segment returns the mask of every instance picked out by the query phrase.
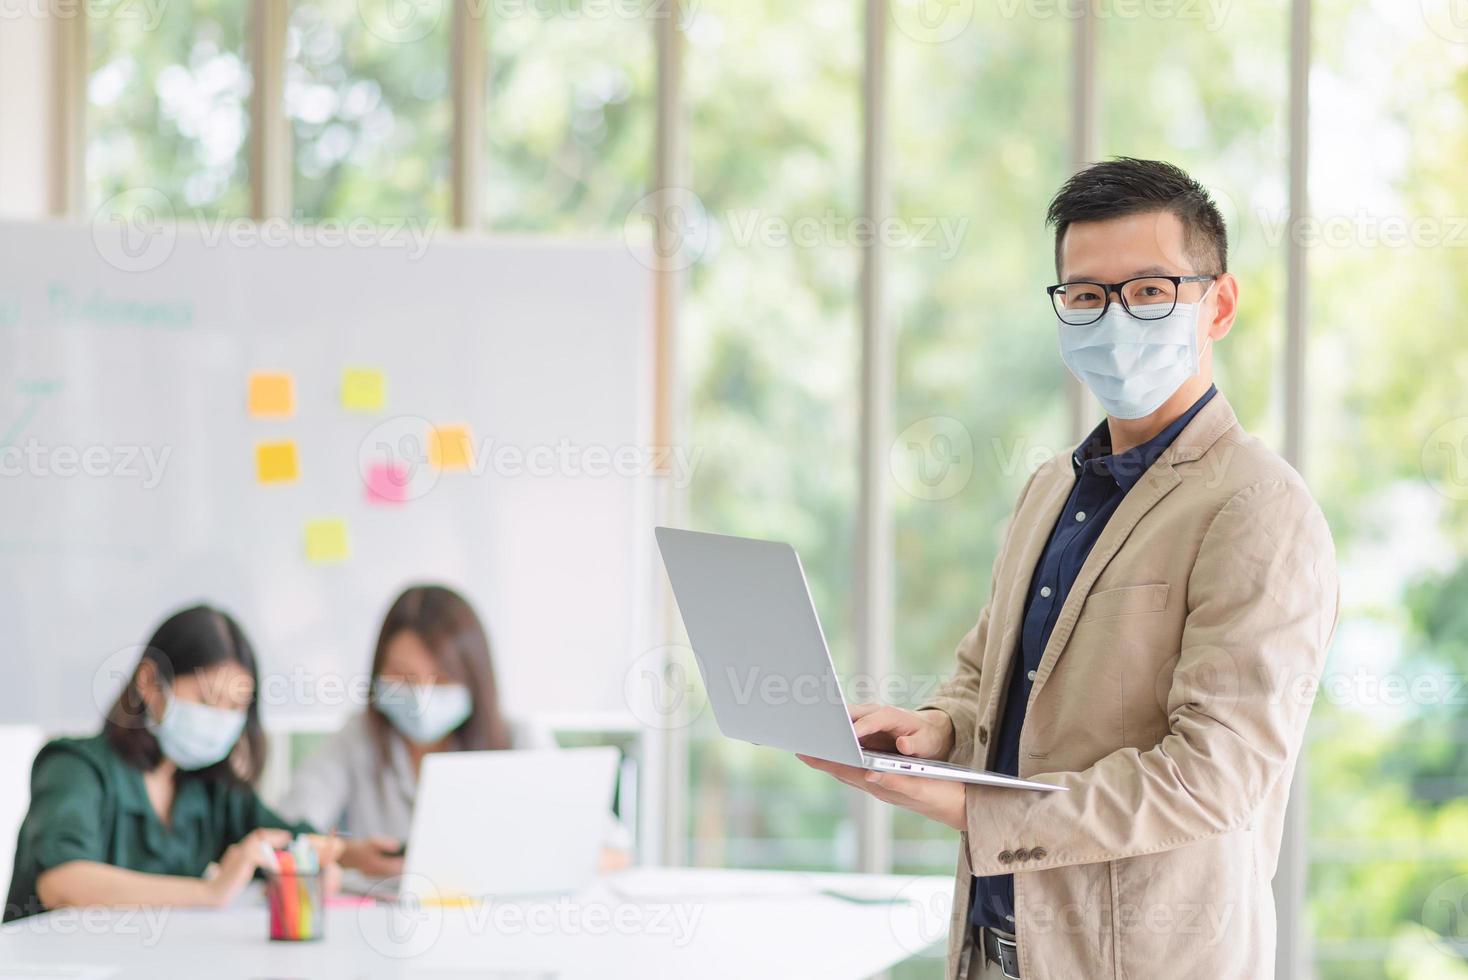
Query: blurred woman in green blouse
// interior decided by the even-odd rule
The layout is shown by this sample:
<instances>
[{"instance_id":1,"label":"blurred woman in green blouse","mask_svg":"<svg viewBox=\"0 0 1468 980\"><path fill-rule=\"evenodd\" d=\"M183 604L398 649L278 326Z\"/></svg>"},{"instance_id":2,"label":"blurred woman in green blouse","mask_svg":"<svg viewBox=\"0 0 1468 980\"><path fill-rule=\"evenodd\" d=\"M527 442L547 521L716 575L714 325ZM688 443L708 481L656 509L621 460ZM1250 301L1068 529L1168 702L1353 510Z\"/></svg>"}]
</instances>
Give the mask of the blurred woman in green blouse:
<instances>
[{"instance_id":1,"label":"blurred woman in green blouse","mask_svg":"<svg viewBox=\"0 0 1468 980\"><path fill-rule=\"evenodd\" d=\"M86 905L219 906L229 903L250 881L272 847L287 844L293 835L312 828L283 820L261 802L252 789L264 761L264 737L258 713L258 673L252 648L236 621L216 608L197 606L172 615L157 630L97 736L50 741L39 753L33 766L30 807L19 833L12 880L4 912L5 921L60 907ZM324 867L335 873L336 842L313 838Z\"/></svg>"}]
</instances>

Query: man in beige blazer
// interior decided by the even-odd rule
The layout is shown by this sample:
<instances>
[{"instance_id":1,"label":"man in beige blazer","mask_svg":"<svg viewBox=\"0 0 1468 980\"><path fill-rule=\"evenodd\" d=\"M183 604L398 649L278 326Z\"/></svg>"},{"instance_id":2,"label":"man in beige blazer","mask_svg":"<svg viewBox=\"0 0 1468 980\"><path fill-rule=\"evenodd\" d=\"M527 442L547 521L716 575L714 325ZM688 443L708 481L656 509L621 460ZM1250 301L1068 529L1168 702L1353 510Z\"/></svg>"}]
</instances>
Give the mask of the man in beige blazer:
<instances>
[{"instance_id":1,"label":"man in beige blazer","mask_svg":"<svg viewBox=\"0 0 1468 980\"><path fill-rule=\"evenodd\" d=\"M1228 334L1238 309L1239 284L1226 270L1226 228L1207 192L1180 169L1163 163L1122 158L1088 167L1067 181L1050 206L1060 284L1049 288L1064 361L1107 411L1107 418L1075 451L1041 465L1021 492L993 568L989 602L957 649L957 668L936 699L915 711L867 704L852 710L858 733L869 745L1060 784L1068 792L1031 792L871 772L807 758L807 763L881 799L943 822L962 832L948 960L949 977L1262 979L1273 975L1276 925L1271 887L1293 771L1339 605L1330 529L1298 474L1244 430L1212 381L1212 346Z\"/></svg>"}]
</instances>

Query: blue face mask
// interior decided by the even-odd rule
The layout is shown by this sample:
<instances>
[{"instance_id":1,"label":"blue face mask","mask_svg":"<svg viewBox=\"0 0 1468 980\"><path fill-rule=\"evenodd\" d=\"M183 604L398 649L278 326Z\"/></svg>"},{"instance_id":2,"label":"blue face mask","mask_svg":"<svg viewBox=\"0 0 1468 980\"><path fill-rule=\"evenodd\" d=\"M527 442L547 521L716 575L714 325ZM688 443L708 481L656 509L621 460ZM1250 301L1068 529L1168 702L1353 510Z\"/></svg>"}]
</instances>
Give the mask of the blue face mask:
<instances>
[{"instance_id":1,"label":"blue face mask","mask_svg":"<svg viewBox=\"0 0 1468 980\"><path fill-rule=\"evenodd\" d=\"M164 755L180 769L191 771L209 767L228 757L244 730L248 716L245 710L220 708L180 698L170 692L161 720L149 721L148 730L155 736Z\"/></svg>"},{"instance_id":2,"label":"blue face mask","mask_svg":"<svg viewBox=\"0 0 1468 980\"><path fill-rule=\"evenodd\" d=\"M1183 383L1198 373L1203 349L1199 347L1197 329L1203 302L1213 289L1211 285L1196 304L1178 303L1170 315L1156 320L1138 320L1127 313L1119 302L1114 302L1098 322L1074 325L1062 314L1058 333L1062 358L1067 367L1091 391L1108 415L1122 419L1142 418L1157 410ZM1088 311L1078 311L1074 316L1084 320Z\"/></svg>"},{"instance_id":3,"label":"blue face mask","mask_svg":"<svg viewBox=\"0 0 1468 980\"><path fill-rule=\"evenodd\" d=\"M374 703L399 733L418 745L430 745L437 742L462 725L471 715L473 708L472 697L467 687L459 684L433 685L413 685L398 681L386 681L379 678L373 683Z\"/></svg>"}]
</instances>

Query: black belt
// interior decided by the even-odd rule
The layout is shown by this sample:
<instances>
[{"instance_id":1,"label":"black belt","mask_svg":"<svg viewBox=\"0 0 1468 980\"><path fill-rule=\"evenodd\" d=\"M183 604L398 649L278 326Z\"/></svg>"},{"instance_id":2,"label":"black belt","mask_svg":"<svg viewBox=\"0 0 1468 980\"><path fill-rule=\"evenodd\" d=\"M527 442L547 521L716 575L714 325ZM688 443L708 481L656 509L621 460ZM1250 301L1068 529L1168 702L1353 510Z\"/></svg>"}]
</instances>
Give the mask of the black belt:
<instances>
[{"instance_id":1,"label":"black belt","mask_svg":"<svg viewBox=\"0 0 1468 980\"><path fill-rule=\"evenodd\" d=\"M1002 975L1010 980L1020 980L1019 957L1016 937L1012 935L987 928L980 928L980 944L985 960L998 965Z\"/></svg>"}]
</instances>

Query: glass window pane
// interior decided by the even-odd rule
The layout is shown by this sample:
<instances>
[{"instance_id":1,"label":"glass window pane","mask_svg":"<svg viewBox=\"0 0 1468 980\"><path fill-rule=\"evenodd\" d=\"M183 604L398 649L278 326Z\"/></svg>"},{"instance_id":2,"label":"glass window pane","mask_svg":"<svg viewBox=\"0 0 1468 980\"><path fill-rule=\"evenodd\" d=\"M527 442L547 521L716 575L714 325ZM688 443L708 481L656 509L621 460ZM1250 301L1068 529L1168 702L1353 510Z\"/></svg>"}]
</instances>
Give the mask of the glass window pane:
<instances>
[{"instance_id":1,"label":"glass window pane","mask_svg":"<svg viewBox=\"0 0 1468 980\"><path fill-rule=\"evenodd\" d=\"M656 60L653 40L657 18L669 15L670 4L650 0L645 7L632 4L496 4L487 20L490 74L487 99L484 212L487 227L499 231L621 231L629 212L650 186L654 137Z\"/></svg>"},{"instance_id":2,"label":"glass window pane","mask_svg":"<svg viewBox=\"0 0 1468 980\"><path fill-rule=\"evenodd\" d=\"M449 93L449 34L452 18L449 3L359 3L354 0L322 0L293 5L289 24L285 99L294 139L294 211L296 218L442 219L448 216L451 112Z\"/></svg>"},{"instance_id":3,"label":"glass window pane","mask_svg":"<svg viewBox=\"0 0 1468 980\"><path fill-rule=\"evenodd\" d=\"M1468 322L1462 314L1468 269L1468 183L1463 166L1468 144L1468 21L1451 19L1452 5L1330 0L1316 4L1316 63L1312 78L1311 215L1289 226L1308 250L1310 298L1307 473L1334 531L1342 579L1341 621L1309 733L1310 907L1317 975L1322 978L1447 975L1462 968L1468 889L1468 709L1462 694L1468 658L1468 405L1462 393L1468 374Z\"/></svg>"},{"instance_id":4,"label":"glass window pane","mask_svg":"<svg viewBox=\"0 0 1468 980\"><path fill-rule=\"evenodd\" d=\"M858 212L860 151L860 7L845 0L812 0L796 5L772 0L707 0L689 7L687 58L692 186L684 212L707 215L707 248L691 270L681 342L690 401L692 444L704 452L689 492L694 527L789 540L801 554L826 634L838 663L849 663L855 458L858 250L850 245L851 221ZM809 868L851 866L855 856L848 795L838 783L813 773L788 754L722 740L706 711L693 735L691 854L701 864Z\"/></svg>"},{"instance_id":5,"label":"glass window pane","mask_svg":"<svg viewBox=\"0 0 1468 980\"><path fill-rule=\"evenodd\" d=\"M89 208L95 209L117 194L149 188L162 193L178 217L186 213L239 215L248 212L248 100L252 83L243 41L246 3L242 0L201 0L186 6L164 6L155 11L145 5L125 5L88 18L89 72L87 91L86 171Z\"/></svg>"},{"instance_id":6,"label":"glass window pane","mask_svg":"<svg viewBox=\"0 0 1468 980\"><path fill-rule=\"evenodd\" d=\"M1239 0L1226 4L1180 4L1138 5L1139 14L1099 18L1100 132L1102 154L1162 159L1178 164L1208 186L1228 222L1230 241L1229 268L1240 280L1240 312L1229 336L1216 344L1215 377L1246 428L1278 448L1282 432L1282 404L1274 397L1283 347L1285 245L1278 228L1287 193L1287 102L1288 5L1272 0Z\"/></svg>"},{"instance_id":7,"label":"glass window pane","mask_svg":"<svg viewBox=\"0 0 1468 980\"><path fill-rule=\"evenodd\" d=\"M891 40L892 197L905 244L889 251L888 311L897 334L896 437L891 450L896 559L896 663L899 685L915 704L953 669L955 644L973 626L987 597L999 532L1023 483L1040 460L1068 448L1063 372L1056 345L1056 319L1043 287L1053 282L1052 240L1042 221L1048 199L1068 172L1065 74L1053 68L1065 61L1070 32L1042 19L1006 19L998 6L979 4L970 21L940 31L903 5L896 5ZM899 810L894 815L894 866L903 873L950 873L956 858L954 834L930 821ZM937 977L942 961L924 960Z\"/></svg>"}]
</instances>

